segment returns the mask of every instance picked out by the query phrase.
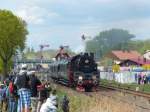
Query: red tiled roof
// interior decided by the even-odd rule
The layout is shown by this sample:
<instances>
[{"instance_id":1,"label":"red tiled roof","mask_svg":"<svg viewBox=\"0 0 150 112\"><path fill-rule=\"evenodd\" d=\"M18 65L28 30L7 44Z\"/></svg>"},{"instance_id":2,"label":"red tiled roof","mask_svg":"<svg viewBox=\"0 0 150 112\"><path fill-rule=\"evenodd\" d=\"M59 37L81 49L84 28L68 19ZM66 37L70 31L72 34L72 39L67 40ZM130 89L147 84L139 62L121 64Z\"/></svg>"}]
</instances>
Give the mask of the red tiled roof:
<instances>
[{"instance_id":1,"label":"red tiled roof","mask_svg":"<svg viewBox=\"0 0 150 112\"><path fill-rule=\"evenodd\" d=\"M142 56L141 55L141 54L136 51L112 51L113 56L114 55L121 60L132 59L137 59Z\"/></svg>"},{"instance_id":2,"label":"red tiled roof","mask_svg":"<svg viewBox=\"0 0 150 112\"><path fill-rule=\"evenodd\" d=\"M128 59L135 62L139 64L145 65L146 64L150 64L150 60L143 61L145 60L142 58L138 58L140 59Z\"/></svg>"}]
</instances>

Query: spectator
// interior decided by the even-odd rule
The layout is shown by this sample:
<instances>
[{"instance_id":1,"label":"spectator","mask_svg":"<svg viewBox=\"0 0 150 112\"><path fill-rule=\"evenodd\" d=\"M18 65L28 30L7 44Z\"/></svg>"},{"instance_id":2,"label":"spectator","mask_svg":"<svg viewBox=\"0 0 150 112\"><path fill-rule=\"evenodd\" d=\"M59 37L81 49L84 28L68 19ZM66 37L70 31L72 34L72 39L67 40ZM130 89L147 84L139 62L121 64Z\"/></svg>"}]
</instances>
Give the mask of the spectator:
<instances>
[{"instance_id":1,"label":"spectator","mask_svg":"<svg viewBox=\"0 0 150 112\"><path fill-rule=\"evenodd\" d=\"M51 86L49 82L46 82L45 86L47 93L47 97L49 97L52 90Z\"/></svg>"},{"instance_id":2,"label":"spectator","mask_svg":"<svg viewBox=\"0 0 150 112\"><path fill-rule=\"evenodd\" d=\"M144 84L147 84L148 80L147 76L145 75L144 74L143 79Z\"/></svg>"},{"instance_id":3,"label":"spectator","mask_svg":"<svg viewBox=\"0 0 150 112\"><path fill-rule=\"evenodd\" d=\"M149 85L150 83L150 72L147 77L148 83Z\"/></svg>"},{"instance_id":4,"label":"spectator","mask_svg":"<svg viewBox=\"0 0 150 112\"><path fill-rule=\"evenodd\" d=\"M41 112L40 111L41 106L43 103L47 98L48 96L49 98L49 93L51 92L51 88L49 84L47 82L41 81L44 83L38 86L38 89L39 93L38 91L39 96L38 97L38 101L37 112Z\"/></svg>"},{"instance_id":5,"label":"spectator","mask_svg":"<svg viewBox=\"0 0 150 112\"><path fill-rule=\"evenodd\" d=\"M3 109L5 97L5 89L6 89L4 84L1 84L0 87L0 112L3 112Z\"/></svg>"},{"instance_id":6,"label":"spectator","mask_svg":"<svg viewBox=\"0 0 150 112\"><path fill-rule=\"evenodd\" d=\"M17 110L17 88L14 84L13 79L13 77L10 79L9 86L7 89L6 96L7 94L8 100L8 112L16 112Z\"/></svg>"},{"instance_id":7,"label":"spectator","mask_svg":"<svg viewBox=\"0 0 150 112\"><path fill-rule=\"evenodd\" d=\"M141 80L142 80L141 74L138 74L138 84L141 84Z\"/></svg>"},{"instance_id":8,"label":"spectator","mask_svg":"<svg viewBox=\"0 0 150 112\"><path fill-rule=\"evenodd\" d=\"M144 74L145 76L144 72L141 72L141 84L144 84Z\"/></svg>"},{"instance_id":9,"label":"spectator","mask_svg":"<svg viewBox=\"0 0 150 112\"><path fill-rule=\"evenodd\" d=\"M62 108L63 112L69 112L69 100L66 95L63 97L62 104Z\"/></svg>"},{"instance_id":10,"label":"spectator","mask_svg":"<svg viewBox=\"0 0 150 112\"><path fill-rule=\"evenodd\" d=\"M9 84L9 79L6 79L4 82L5 87L4 85L3 96L3 111L7 111L8 107L8 102L7 91Z\"/></svg>"},{"instance_id":11,"label":"spectator","mask_svg":"<svg viewBox=\"0 0 150 112\"><path fill-rule=\"evenodd\" d=\"M15 83L16 83L18 90L19 99L18 100L18 112L29 112L31 107L31 99L30 84L29 86L30 82L29 77L27 75L27 65L23 65L19 74L16 79Z\"/></svg>"},{"instance_id":12,"label":"spectator","mask_svg":"<svg viewBox=\"0 0 150 112\"><path fill-rule=\"evenodd\" d=\"M30 76L31 84L31 102L32 112L36 112L37 105L38 101L38 96L37 98L38 93L37 88L38 85L41 85L41 83L39 79L35 76L35 71L31 71L33 72L30 72L31 78Z\"/></svg>"},{"instance_id":13,"label":"spectator","mask_svg":"<svg viewBox=\"0 0 150 112\"><path fill-rule=\"evenodd\" d=\"M42 84L38 86L38 99L37 112L40 112L41 104L42 106L43 102L47 99L47 92L45 86Z\"/></svg>"},{"instance_id":14,"label":"spectator","mask_svg":"<svg viewBox=\"0 0 150 112\"><path fill-rule=\"evenodd\" d=\"M56 89L52 90L52 92L50 96L51 99L55 102L55 106L58 107L58 98Z\"/></svg>"},{"instance_id":15,"label":"spectator","mask_svg":"<svg viewBox=\"0 0 150 112\"><path fill-rule=\"evenodd\" d=\"M54 99L48 98L47 98L46 102L42 104L41 109L40 107L40 112L57 112L57 106L56 108Z\"/></svg>"},{"instance_id":16,"label":"spectator","mask_svg":"<svg viewBox=\"0 0 150 112\"><path fill-rule=\"evenodd\" d=\"M135 80L138 84L138 75L139 74L135 73Z\"/></svg>"},{"instance_id":17,"label":"spectator","mask_svg":"<svg viewBox=\"0 0 150 112\"><path fill-rule=\"evenodd\" d=\"M31 82L31 96L33 97L37 97L38 93L37 95L38 90L37 92L37 86L40 85L41 85L41 83L39 79L35 76L35 71L33 71L29 74L31 74L30 78Z\"/></svg>"}]
</instances>

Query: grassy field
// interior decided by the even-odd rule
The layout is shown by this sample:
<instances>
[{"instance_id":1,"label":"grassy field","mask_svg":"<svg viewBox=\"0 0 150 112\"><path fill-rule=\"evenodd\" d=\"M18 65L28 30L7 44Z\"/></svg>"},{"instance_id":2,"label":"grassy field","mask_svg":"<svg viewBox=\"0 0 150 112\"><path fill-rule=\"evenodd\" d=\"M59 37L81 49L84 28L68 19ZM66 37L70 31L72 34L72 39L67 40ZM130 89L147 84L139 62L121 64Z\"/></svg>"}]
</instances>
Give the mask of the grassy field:
<instances>
[{"instance_id":1,"label":"grassy field","mask_svg":"<svg viewBox=\"0 0 150 112\"><path fill-rule=\"evenodd\" d=\"M129 84L122 84L114 81L106 80L100 80L100 84L109 85L117 87L122 87L127 89L136 90L137 87L139 87L139 91L145 92L146 93L150 93L150 84L144 84L140 85L135 83Z\"/></svg>"}]
</instances>

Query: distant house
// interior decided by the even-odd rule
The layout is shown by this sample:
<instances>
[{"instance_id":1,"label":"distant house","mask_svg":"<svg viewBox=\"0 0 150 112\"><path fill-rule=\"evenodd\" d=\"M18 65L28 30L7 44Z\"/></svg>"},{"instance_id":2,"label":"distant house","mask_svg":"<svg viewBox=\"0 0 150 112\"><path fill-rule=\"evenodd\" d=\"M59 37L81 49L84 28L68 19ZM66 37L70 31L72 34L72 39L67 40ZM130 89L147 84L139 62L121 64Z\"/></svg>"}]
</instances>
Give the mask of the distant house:
<instances>
[{"instance_id":1,"label":"distant house","mask_svg":"<svg viewBox=\"0 0 150 112\"><path fill-rule=\"evenodd\" d=\"M120 63L119 65L122 66L133 66L131 65L136 66L140 66L148 64L150 64L150 60L146 60L145 58L139 58L137 59L128 59L121 62Z\"/></svg>"},{"instance_id":2,"label":"distant house","mask_svg":"<svg viewBox=\"0 0 150 112\"><path fill-rule=\"evenodd\" d=\"M150 60L150 50L147 50L145 54L142 56L148 60Z\"/></svg>"},{"instance_id":3,"label":"distant house","mask_svg":"<svg viewBox=\"0 0 150 112\"><path fill-rule=\"evenodd\" d=\"M108 57L112 59L114 62L114 63L119 64L124 61L126 60L133 59L138 59L142 57L141 54L136 51L123 51L119 50L117 51L112 51L112 52L108 54Z\"/></svg>"}]
</instances>

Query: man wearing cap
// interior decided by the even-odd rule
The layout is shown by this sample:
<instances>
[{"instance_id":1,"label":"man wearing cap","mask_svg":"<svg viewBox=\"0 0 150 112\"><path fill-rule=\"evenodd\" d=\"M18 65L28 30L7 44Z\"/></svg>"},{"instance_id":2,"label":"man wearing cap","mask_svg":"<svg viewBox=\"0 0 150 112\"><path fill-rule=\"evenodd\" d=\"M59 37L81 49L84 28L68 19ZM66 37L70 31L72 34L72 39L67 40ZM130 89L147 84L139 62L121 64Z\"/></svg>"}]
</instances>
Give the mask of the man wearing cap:
<instances>
[{"instance_id":1,"label":"man wearing cap","mask_svg":"<svg viewBox=\"0 0 150 112\"><path fill-rule=\"evenodd\" d=\"M17 86L18 90L19 99L18 100L18 112L29 112L31 107L31 97L30 86L30 82L29 82L30 80L28 75L27 74L27 65L25 64L24 63L21 67L21 69L18 76L17 77L15 82Z\"/></svg>"}]
</instances>

